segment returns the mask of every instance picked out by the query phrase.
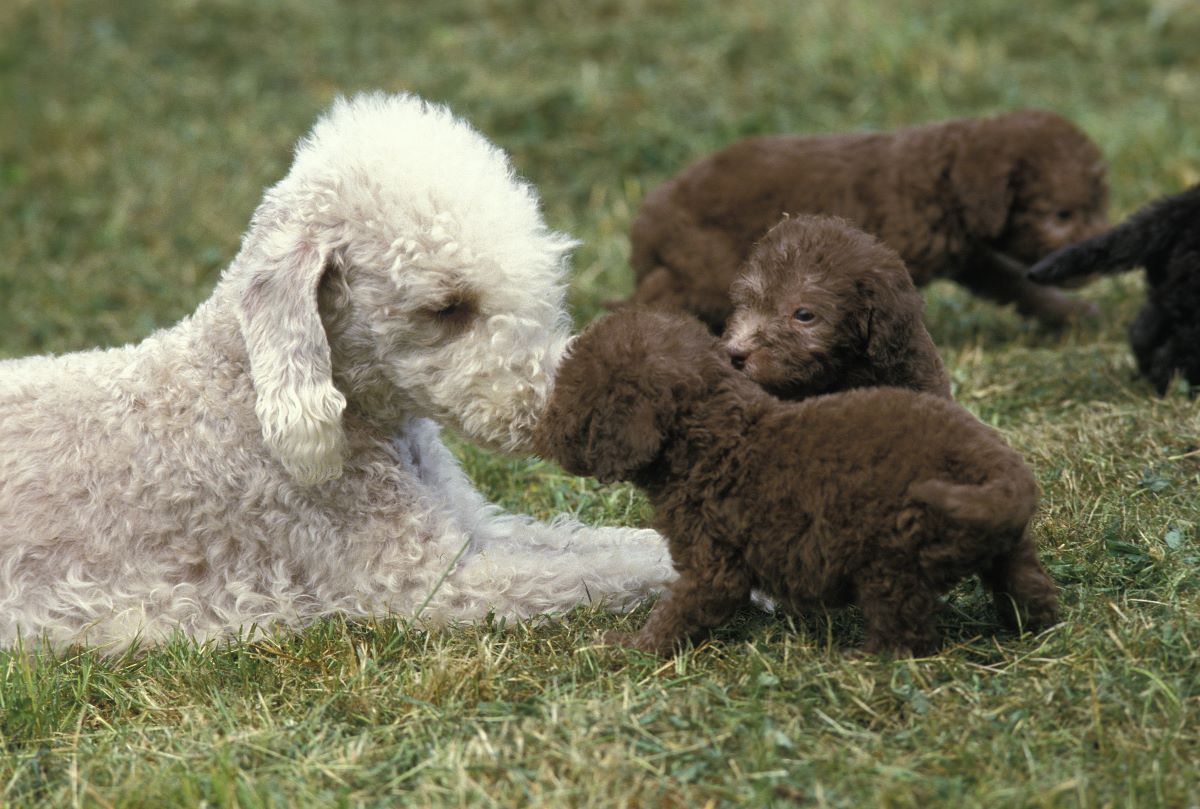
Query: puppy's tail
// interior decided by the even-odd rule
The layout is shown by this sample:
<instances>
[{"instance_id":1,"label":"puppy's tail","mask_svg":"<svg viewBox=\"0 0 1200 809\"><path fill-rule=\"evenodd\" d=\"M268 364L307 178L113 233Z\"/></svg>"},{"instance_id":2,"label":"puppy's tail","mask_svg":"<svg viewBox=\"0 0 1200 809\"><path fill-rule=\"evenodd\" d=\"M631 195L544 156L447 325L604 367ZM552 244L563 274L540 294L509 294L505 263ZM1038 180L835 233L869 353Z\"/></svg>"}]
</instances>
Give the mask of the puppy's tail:
<instances>
[{"instance_id":1,"label":"puppy's tail","mask_svg":"<svg viewBox=\"0 0 1200 809\"><path fill-rule=\"evenodd\" d=\"M955 522L990 531L1020 533L1028 525L1037 507L1039 493L1033 474L1017 454L1005 448L1006 452L996 460L1001 462L993 465L991 476L981 484L962 484L936 479L918 481L909 487L909 497L927 505Z\"/></svg>"},{"instance_id":2,"label":"puppy's tail","mask_svg":"<svg viewBox=\"0 0 1200 809\"><path fill-rule=\"evenodd\" d=\"M1114 274L1128 270L1142 263L1147 250L1141 223L1131 220L1103 233L1059 250L1042 259L1029 270L1028 277L1035 282L1050 284L1060 283L1081 276L1093 274Z\"/></svg>"},{"instance_id":3,"label":"puppy's tail","mask_svg":"<svg viewBox=\"0 0 1200 809\"><path fill-rule=\"evenodd\" d=\"M1120 224L1102 233L1061 249L1044 258L1030 269L1028 277L1035 282L1052 284L1088 274L1116 274L1146 263L1148 257L1167 249L1182 228L1190 227L1189 219L1194 219L1200 211L1200 194L1194 188L1184 193L1155 202L1140 209Z\"/></svg>"}]
</instances>

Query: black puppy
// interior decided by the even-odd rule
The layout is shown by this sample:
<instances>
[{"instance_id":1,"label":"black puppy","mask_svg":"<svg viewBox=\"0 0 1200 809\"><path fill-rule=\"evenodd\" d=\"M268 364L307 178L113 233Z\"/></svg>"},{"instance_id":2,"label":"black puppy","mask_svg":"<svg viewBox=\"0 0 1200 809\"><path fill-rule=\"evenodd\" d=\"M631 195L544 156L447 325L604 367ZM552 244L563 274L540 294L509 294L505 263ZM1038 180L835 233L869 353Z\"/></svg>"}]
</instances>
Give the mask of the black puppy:
<instances>
[{"instance_id":1,"label":"black puppy","mask_svg":"<svg viewBox=\"0 0 1200 809\"><path fill-rule=\"evenodd\" d=\"M1200 387L1200 184L1147 205L1120 224L1103 233L1057 251L1034 265L1028 276L1036 282L1058 284L1077 277L1097 273L1115 273L1144 265L1149 296L1128 332L1140 372L1150 380L1160 395L1165 393L1175 372L1180 372L1195 394Z\"/></svg>"}]
</instances>

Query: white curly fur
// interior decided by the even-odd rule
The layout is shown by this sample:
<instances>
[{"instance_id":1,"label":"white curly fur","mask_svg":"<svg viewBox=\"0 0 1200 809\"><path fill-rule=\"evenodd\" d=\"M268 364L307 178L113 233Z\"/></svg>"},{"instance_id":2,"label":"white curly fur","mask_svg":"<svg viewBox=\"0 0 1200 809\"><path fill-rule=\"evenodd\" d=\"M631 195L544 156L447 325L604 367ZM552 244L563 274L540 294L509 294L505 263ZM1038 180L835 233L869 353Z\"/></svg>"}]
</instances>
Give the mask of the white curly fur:
<instances>
[{"instance_id":1,"label":"white curly fur","mask_svg":"<svg viewBox=\"0 0 1200 809\"><path fill-rule=\"evenodd\" d=\"M477 492L440 440L438 422L501 451L525 450L569 336L561 278L571 241L545 228L534 191L516 178L506 156L446 110L411 96L373 94L338 101L298 146L291 172L265 194L238 253L211 296L191 317L130 347L0 362L0 645L22 638L58 646L81 642L119 651L137 638L153 643L179 631L200 640L277 622L295 624L336 611L357 615L388 612L433 623L564 610L592 599L624 608L674 576L661 538L650 530L589 528L565 517L548 525L500 512Z\"/></svg>"}]
</instances>

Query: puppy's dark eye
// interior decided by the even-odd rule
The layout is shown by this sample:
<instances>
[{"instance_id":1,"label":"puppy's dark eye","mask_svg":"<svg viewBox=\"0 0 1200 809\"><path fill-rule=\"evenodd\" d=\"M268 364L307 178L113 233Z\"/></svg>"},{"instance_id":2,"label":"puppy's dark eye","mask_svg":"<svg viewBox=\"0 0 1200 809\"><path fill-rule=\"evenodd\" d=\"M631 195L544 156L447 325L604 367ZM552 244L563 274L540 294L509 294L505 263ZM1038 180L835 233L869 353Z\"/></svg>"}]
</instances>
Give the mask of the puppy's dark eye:
<instances>
[{"instance_id":1,"label":"puppy's dark eye","mask_svg":"<svg viewBox=\"0 0 1200 809\"><path fill-rule=\"evenodd\" d=\"M1056 215L1057 219L1061 221L1066 221L1070 219L1074 216L1074 211L1067 209L1062 209L1058 211L1057 210Z\"/></svg>"},{"instance_id":2,"label":"puppy's dark eye","mask_svg":"<svg viewBox=\"0 0 1200 809\"><path fill-rule=\"evenodd\" d=\"M800 322L811 322L815 317L814 313L807 308L801 307L796 310L793 314L794 319Z\"/></svg>"}]
</instances>

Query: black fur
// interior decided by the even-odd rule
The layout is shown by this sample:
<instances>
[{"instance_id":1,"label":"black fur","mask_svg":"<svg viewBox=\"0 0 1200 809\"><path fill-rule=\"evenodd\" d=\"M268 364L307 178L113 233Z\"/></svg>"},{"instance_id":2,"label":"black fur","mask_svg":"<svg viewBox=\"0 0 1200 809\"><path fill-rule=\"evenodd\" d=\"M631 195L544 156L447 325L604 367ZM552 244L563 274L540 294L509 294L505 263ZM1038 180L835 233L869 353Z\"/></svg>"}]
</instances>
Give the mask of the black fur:
<instances>
[{"instance_id":1,"label":"black fur","mask_svg":"<svg viewBox=\"0 0 1200 809\"><path fill-rule=\"evenodd\" d=\"M1030 269L1029 278L1040 283L1059 283L1082 275L1118 273L1139 266L1145 267L1148 290L1147 300L1128 332L1140 372L1150 380L1159 394L1165 393L1175 372L1181 373L1195 395L1200 386L1200 184L1147 205L1113 229L1055 252Z\"/></svg>"}]
</instances>

